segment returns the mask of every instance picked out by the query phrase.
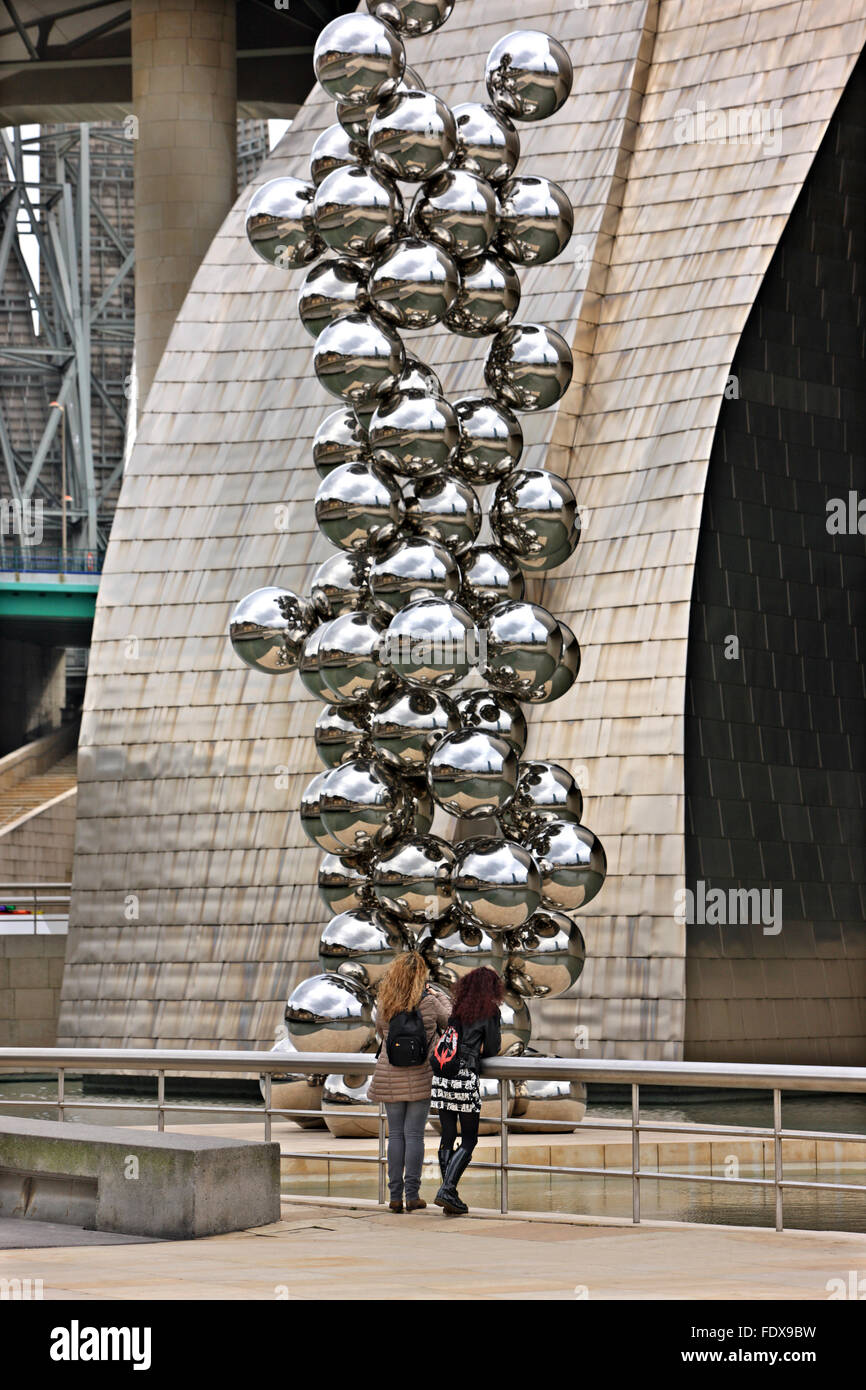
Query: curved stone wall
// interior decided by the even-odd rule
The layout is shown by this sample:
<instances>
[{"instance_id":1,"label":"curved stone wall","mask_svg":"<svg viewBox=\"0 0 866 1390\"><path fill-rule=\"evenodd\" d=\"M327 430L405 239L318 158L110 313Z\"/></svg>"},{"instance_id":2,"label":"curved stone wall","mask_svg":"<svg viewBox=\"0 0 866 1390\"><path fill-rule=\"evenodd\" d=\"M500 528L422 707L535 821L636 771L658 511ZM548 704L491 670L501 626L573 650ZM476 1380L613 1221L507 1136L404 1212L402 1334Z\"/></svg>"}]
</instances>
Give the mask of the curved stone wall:
<instances>
[{"instance_id":1,"label":"curved stone wall","mask_svg":"<svg viewBox=\"0 0 866 1390\"><path fill-rule=\"evenodd\" d=\"M528 751L581 770L587 819L606 845L611 876L583 918L589 959L576 997L534 1007L536 1045L569 1055L579 1044L589 1056L679 1057L684 1035L685 941L672 909L684 874L683 715L690 597L706 470L725 381L750 306L866 34L865 0L782 4L735 0L628 0L579 8L570 0L497 0L461 0L444 29L411 45L410 61L447 101L480 99L485 54L510 29L531 24L553 33L569 47L576 67L573 96L550 122L522 129L523 166L561 181L576 208L575 235L561 260L525 274L521 318L550 322L575 345L576 379L558 411L528 419L526 458L568 476L586 510L584 538L571 562L541 589L542 601L573 627L583 647L583 671L569 697L536 713ZM158 371L118 507L98 606L81 746L77 857L60 1035L63 1043L230 1047L271 1037L289 987L312 970L323 914L314 884L318 853L304 841L293 809L317 762L311 736L316 710L298 681L272 681L236 666L226 648L226 619L239 595L275 580L299 590L328 549L310 521L315 478L308 443L329 402L310 372L310 342L295 317L293 295L301 277L253 263L243 235L243 198L224 224L192 286ZM310 146L331 117L323 95L314 93L259 178L305 173ZM781 118L781 146L702 139L707 111L731 122L753 105ZM481 385L481 359L434 334L417 345L454 393Z\"/></svg>"}]
</instances>

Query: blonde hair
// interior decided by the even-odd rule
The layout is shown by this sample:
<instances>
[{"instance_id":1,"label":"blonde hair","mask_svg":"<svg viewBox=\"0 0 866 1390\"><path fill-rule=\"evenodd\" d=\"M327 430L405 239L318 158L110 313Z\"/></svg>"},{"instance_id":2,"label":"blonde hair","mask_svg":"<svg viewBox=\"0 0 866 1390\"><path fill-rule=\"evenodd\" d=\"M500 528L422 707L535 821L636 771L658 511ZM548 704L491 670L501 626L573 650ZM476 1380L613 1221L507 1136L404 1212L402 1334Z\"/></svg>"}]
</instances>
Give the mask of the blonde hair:
<instances>
[{"instance_id":1,"label":"blonde hair","mask_svg":"<svg viewBox=\"0 0 866 1390\"><path fill-rule=\"evenodd\" d=\"M388 968L380 983L377 993L376 1006L377 1020L386 1024L399 1012L412 1010L418 1007L428 979L429 971L425 960L416 950L399 954Z\"/></svg>"}]
</instances>

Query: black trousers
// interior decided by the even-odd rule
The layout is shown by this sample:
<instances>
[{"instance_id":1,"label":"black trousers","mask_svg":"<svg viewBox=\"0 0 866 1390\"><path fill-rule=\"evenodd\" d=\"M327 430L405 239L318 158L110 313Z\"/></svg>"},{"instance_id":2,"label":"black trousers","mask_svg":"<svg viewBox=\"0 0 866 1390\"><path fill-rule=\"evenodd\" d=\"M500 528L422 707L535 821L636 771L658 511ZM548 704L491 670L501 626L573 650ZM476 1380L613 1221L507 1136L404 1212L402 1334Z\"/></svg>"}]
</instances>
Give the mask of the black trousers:
<instances>
[{"instance_id":1,"label":"black trousers","mask_svg":"<svg viewBox=\"0 0 866 1390\"><path fill-rule=\"evenodd\" d=\"M439 1110L439 1118L441 1126L441 1134L440 1149L453 1150L456 1141L459 1121L461 1146L470 1155L477 1144L480 1113L463 1112L447 1109Z\"/></svg>"}]
</instances>

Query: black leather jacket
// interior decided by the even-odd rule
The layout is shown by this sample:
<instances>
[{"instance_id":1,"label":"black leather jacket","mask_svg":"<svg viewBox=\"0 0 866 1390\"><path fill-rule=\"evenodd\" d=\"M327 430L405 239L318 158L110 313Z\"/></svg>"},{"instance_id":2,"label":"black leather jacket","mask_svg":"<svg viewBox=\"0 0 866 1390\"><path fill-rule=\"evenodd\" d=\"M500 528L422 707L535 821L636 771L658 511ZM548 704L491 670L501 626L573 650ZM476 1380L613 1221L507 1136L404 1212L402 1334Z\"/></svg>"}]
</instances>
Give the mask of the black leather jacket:
<instances>
[{"instance_id":1,"label":"black leather jacket","mask_svg":"<svg viewBox=\"0 0 866 1390\"><path fill-rule=\"evenodd\" d=\"M501 1045L501 1031L500 1016L498 1010L495 1014L476 1021L461 1029L460 1042L461 1060L473 1070L478 1072L481 1057L498 1055Z\"/></svg>"}]
</instances>

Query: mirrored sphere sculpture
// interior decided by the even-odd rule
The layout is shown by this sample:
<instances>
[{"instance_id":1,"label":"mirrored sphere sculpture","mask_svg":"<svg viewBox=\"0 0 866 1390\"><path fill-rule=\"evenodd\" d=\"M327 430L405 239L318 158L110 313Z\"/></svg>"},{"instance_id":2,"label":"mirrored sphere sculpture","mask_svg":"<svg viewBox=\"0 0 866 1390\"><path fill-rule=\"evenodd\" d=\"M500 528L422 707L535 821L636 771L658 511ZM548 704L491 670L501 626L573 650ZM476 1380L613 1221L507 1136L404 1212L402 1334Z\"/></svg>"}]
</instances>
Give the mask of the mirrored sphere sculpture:
<instances>
[{"instance_id":1,"label":"mirrored sphere sculpture","mask_svg":"<svg viewBox=\"0 0 866 1390\"><path fill-rule=\"evenodd\" d=\"M445 317L457 297L460 282L455 261L438 246L415 237L405 237L396 241L375 261L367 283L367 292L374 310L390 323L402 330L428 330Z\"/></svg>"},{"instance_id":2,"label":"mirrored sphere sculpture","mask_svg":"<svg viewBox=\"0 0 866 1390\"><path fill-rule=\"evenodd\" d=\"M403 785L410 804L410 812L409 821L415 834L428 834L432 828L434 817L434 803L425 782L412 778L407 778Z\"/></svg>"},{"instance_id":3,"label":"mirrored sphere sculpture","mask_svg":"<svg viewBox=\"0 0 866 1390\"><path fill-rule=\"evenodd\" d=\"M486 662L482 666L482 675L493 687L526 699L554 675L562 654L562 636L557 621L541 606L519 601L509 601L495 605L487 614Z\"/></svg>"},{"instance_id":4,"label":"mirrored sphere sculpture","mask_svg":"<svg viewBox=\"0 0 866 1390\"><path fill-rule=\"evenodd\" d=\"M461 567L463 578L461 601L476 621L480 624L491 608L502 602L522 599L524 592L524 577L513 555L498 546L476 544L461 552Z\"/></svg>"},{"instance_id":5,"label":"mirrored sphere sculpture","mask_svg":"<svg viewBox=\"0 0 866 1390\"><path fill-rule=\"evenodd\" d=\"M474 969L485 966L501 973L504 968L505 958L504 936L499 933L490 934L480 926L453 911L448 917L435 924L419 938L419 949L424 956L435 980L451 989L460 978Z\"/></svg>"},{"instance_id":6,"label":"mirrored sphere sculpture","mask_svg":"<svg viewBox=\"0 0 866 1390\"><path fill-rule=\"evenodd\" d=\"M318 891L328 910L335 915L347 912L375 909L376 903L369 877L370 855L325 854L320 862L318 873Z\"/></svg>"},{"instance_id":7,"label":"mirrored sphere sculpture","mask_svg":"<svg viewBox=\"0 0 866 1390\"><path fill-rule=\"evenodd\" d=\"M425 91L409 90L397 92L379 107L369 126L368 140L375 165L402 182L419 182L428 180L443 172L455 158L457 144L456 128L453 113L439 97Z\"/></svg>"},{"instance_id":8,"label":"mirrored sphere sculpture","mask_svg":"<svg viewBox=\"0 0 866 1390\"><path fill-rule=\"evenodd\" d=\"M372 157L368 144L370 124L384 98L378 96L369 101L337 101L335 108L338 122L352 141L364 148L364 163L372 164ZM421 80L416 71L407 65L400 81L391 96L407 90L426 91L426 84Z\"/></svg>"},{"instance_id":9,"label":"mirrored sphere sculpture","mask_svg":"<svg viewBox=\"0 0 866 1390\"><path fill-rule=\"evenodd\" d=\"M509 990L500 1006L501 1030L502 1037L500 1055L523 1055L531 1039L531 1017L524 999Z\"/></svg>"},{"instance_id":10,"label":"mirrored sphere sculpture","mask_svg":"<svg viewBox=\"0 0 866 1390\"><path fill-rule=\"evenodd\" d=\"M322 477L346 463L370 462L370 455L367 434L351 406L344 406L330 413L317 428L312 447L313 459L317 472Z\"/></svg>"},{"instance_id":11,"label":"mirrored sphere sculpture","mask_svg":"<svg viewBox=\"0 0 866 1390\"><path fill-rule=\"evenodd\" d=\"M387 628L384 620L369 612L350 612L341 614L328 622L320 636L318 652L319 670L325 686L339 702L361 701L372 692L380 676L379 652L382 635Z\"/></svg>"},{"instance_id":12,"label":"mirrored sphere sculpture","mask_svg":"<svg viewBox=\"0 0 866 1390\"><path fill-rule=\"evenodd\" d=\"M257 189L248 206L246 217L246 233L253 250L266 263L284 269L290 269L308 263L319 255L324 248L316 227L314 217L314 187L296 178L282 177L270 181Z\"/></svg>"},{"instance_id":13,"label":"mirrored sphere sculpture","mask_svg":"<svg viewBox=\"0 0 866 1390\"><path fill-rule=\"evenodd\" d=\"M478 256L487 249L498 230L498 208L496 195L491 184L466 169L452 168L425 183L416 195L409 213L409 221L416 235L434 242L440 246L451 256L463 260Z\"/></svg>"},{"instance_id":14,"label":"mirrored sphere sculpture","mask_svg":"<svg viewBox=\"0 0 866 1390\"><path fill-rule=\"evenodd\" d=\"M398 33L406 37L415 37L425 35L437 29L447 21L454 7L455 0L367 0L367 7L377 18L390 24Z\"/></svg>"},{"instance_id":15,"label":"mirrored sphere sculpture","mask_svg":"<svg viewBox=\"0 0 866 1390\"><path fill-rule=\"evenodd\" d=\"M571 628L560 620L559 627L563 642L562 656L552 677L540 687L535 689L530 697L531 703L546 703L561 698L573 685L579 672L581 655L579 644Z\"/></svg>"},{"instance_id":16,"label":"mirrored sphere sculpture","mask_svg":"<svg viewBox=\"0 0 866 1390\"><path fill-rule=\"evenodd\" d=\"M597 895L603 885L607 869L605 852L601 843L591 830L584 826L561 820L550 821L528 838L528 846L538 862L542 877L543 902L546 906L565 911L572 911L585 906Z\"/></svg>"},{"instance_id":17,"label":"mirrored sphere sculpture","mask_svg":"<svg viewBox=\"0 0 866 1390\"><path fill-rule=\"evenodd\" d=\"M460 439L454 471L471 484L480 485L496 482L511 473L519 462L523 449L523 430L518 418L505 404L490 396L478 395L455 400L453 404L460 430Z\"/></svg>"},{"instance_id":18,"label":"mirrored sphere sculpture","mask_svg":"<svg viewBox=\"0 0 866 1390\"><path fill-rule=\"evenodd\" d=\"M320 790L321 816L326 829L337 842L337 849L359 852L380 848L398 835L406 823L409 807L392 780L370 759L359 759L345 762L326 774Z\"/></svg>"},{"instance_id":19,"label":"mirrored sphere sculpture","mask_svg":"<svg viewBox=\"0 0 866 1390\"><path fill-rule=\"evenodd\" d=\"M565 768L552 762L541 760L526 760L521 762L515 795L502 817L503 828L523 841L548 821L559 820L580 824L583 807L582 793L572 774Z\"/></svg>"},{"instance_id":20,"label":"mirrored sphere sculpture","mask_svg":"<svg viewBox=\"0 0 866 1390\"><path fill-rule=\"evenodd\" d=\"M457 599L461 586L461 568L451 553L443 546L424 537L409 537L396 541L385 553L374 560L368 573L371 596L378 607L391 616L416 598L435 596L449 601Z\"/></svg>"},{"instance_id":21,"label":"mirrored sphere sculpture","mask_svg":"<svg viewBox=\"0 0 866 1390\"><path fill-rule=\"evenodd\" d=\"M343 702L327 704L316 719L314 738L319 756L326 767L331 768L348 759L364 755L372 755L373 750L369 738L369 710L363 702L356 704Z\"/></svg>"},{"instance_id":22,"label":"mirrored sphere sculpture","mask_svg":"<svg viewBox=\"0 0 866 1390\"><path fill-rule=\"evenodd\" d=\"M236 655L249 667L270 674L286 673L297 667L303 645L313 625L314 616L300 597L289 590L268 586L249 593L236 605L230 621L229 636Z\"/></svg>"},{"instance_id":23,"label":"mirrored sphere sculpture","mask_svg":"<svg viewBox=\"0 0 866 1390\"><path fill-rule=\"evenodd\" d=\"M509 119L490 105L475 103L462 103L453 107L457 140L456 165L495 185L509 178L515 169L520 153L519 135Z\"/></svg>"},{"instance_id":24,"label":"mirrored sphere sculpture","mask_svg":"<svg viewBox=\"0 0 866 1390\"><path fill-rule=\"evenodd\" d=\"M517 700L508 695L483 689L458 693L454 702L456 715L461 728L481 731L498 737L509 743L518 758L522 755L526 743L528 730L525 716Z\"/></svg>"},{"instance_id":25,"label":"mirrored sphere sculpture","mask_svg":"<svg viewBox=\"0 0 866 1390\"><path fill-rule=\"evenodd\" d=\"M445 736L432 752L428 761L427 778L429 789L435 801L453 816L469 819L487 818L504 809L512 798L517 784L518 766L517 756L512 745L504 739L480 729L461 729Z\"/></svg>"},{"instance_id":26,"label":"mirrored sphere sculpture","mask_svg":"<svg viewBox=\"0 0 866 1390\"><path fill-rule=\"evenodd\" d=\"M331 322L349 312L366 310L368 306L366 286L367 266L365 262L330 257L317 263L308 273L298 293L298 314L308 332L315 337Z\"/></svg>"},{"instance_id":27,"label":"mirrored sphere sculpture","mask_svg":"<svg viewBox=\"0 0 866 1390\"><path fill-rule=\"evenodd\" d=\"M340 16L326 25L319 35L314 48L313 65L319 83L332 98L343 101L368 101L378 96L383 97L393 91L402 77L405 66L405 52L402 41L389 25L372 16L356 13Z\"/></svg>"},{"instance_id":28,"label":"mirrored sphere sculpture","mask_svg":"<svg viewBox=\"0 0 866 1390\"><path fill-rule=\"evenodd\" d=\"M298 663L298 673L304 687L316 698L328 703L332 701L332 694L325 685L319 669L318 660L319 643L324 624L320 624L308 635L302 646Z\"/></svg>"},{"instance_id":29,"label":"mirrored sphere sculpture","mask_svg":"<svg viewBox=\"0 0 866 1390\"><path fill-rule=\"evenodd\" d=\"M374 1049L373 999L369 991L352 980L333 974L320 974L301 981L293 990L286 1004L285 1019L289 1034L299 1052L365 1052Z\"/></svg>"},{"instance_id":30,"label":"mirrored sphere sculpture","mask_svg":"<svg viewBox=\"0 0 866 1390\"><path fill-rule=\"evenodd\" d=\"M447 469L456 458L460 441L460 429L454 408L443 396L424 393L414 389L402 390L397 389L378 405L369 425L370 449L374 460L381 466L403 476L417 477Z\"/></svg>"},{"instance_id":31,"label":"mirrored sphere sculpture","mask_svg":"<svg viewBox=\"0 0 866 1390\"><path fill-rule=\"evenodd\" d=\"M368 577L371 560L368 556L359 551L341 551L327 558L315 571L311 586L312 601L323 619L328 620L342 613L362 610L369 598Z\"/></svg>"},{"instance_id":32,"label":"mirrored sphere sculpture","mask_svg":"<svg viewBox=\"0 0 866 1390\"><path fill-rule=\"evenodd\" d=\"M445 688L450 687L466 677L478 650L477 632L470 615L455 602L437 598L422 598L405 605L392 619L383 638L381 647L382 659L398 676L409 682Z\"/></svg>"},{"instance_id":33,"label":"mirrored sphere sculpture","mask_svg":"<svg viewBox=\"0 0 866 1390\"><path fill-rule=\"evenodd\" d=\"M351 463L330 471L319 485L314 504L317 524L325 537L334 545L344 550L362 551L389 544L396 535L405 515L405 508L400 487L386 472L372 463Z\"/></svg>"},{"instance_id":34,"label":"mirrored sphere sculpture","mask_svg":"<svg viewBox=\"0 0 866 1390\"><path fill-rule=\"evenodd\" d=\"M580 536L580 523L575 496L569 484L557 475L542 469L521 469L499 482L490 512L491 528L500 544L514 554L522 568L531 573L541 573L557 567L574 551Z\"/></svg>"},{"instance_id":35,"label":"mirrored sphere sculpture","mask_svg":"<svg viewBox=\"0 0 866 1390\"><path fill-rule=\"evenodd\" d=\"M508 180L500 189L499 247L512 262L528 266L548 263L557 257L567 245L573 231L574 217L571 203L564 191L557 183L542 177L524 176Z\"/></svg>"},{"instance_id":36,"label":"mirrored sphere sculpture","mask_svg":"<svg viewBox=\"0 0 866 1390\"><path fill-rule=\"evenodd\" d=\"M485 73L488 93L497 110L518 121L533 122L546 119L559 110L569 96L573 80L572 63L565 49L555 38L536 30L518 30L507 35L495 44L488 55Z\"/></svg>"},{"instance_id":37,"label":"mirrored sphere sculpture","mask_svg":"<svg viewBox=\"0 0 866 1390\"><path fill-rule=\"evenodd\" d=\"M368 1095L372 1077L359 1074L329 1074L324 1081L322 1100L322 1117L331 1135L336 1138L376 1138L378 1134L378 1105L369 1100Z\"/></svg>"},{"instance_id":38,"label":"mirrored sphere sculpture","mask_svg":"<svg viewBox=\"0 0 866 1390\"><path fill-rule=\"evenodd\" d=\"M310 160L310 172L314 185L318 186L334 169L350 165L359 165L369 161L369 153L363 143L355 140L346 132L339 122L331 125L317 137L312 148Z\"/></svg>"},{"instance_id":39,"label":"mirrored sphere sculpture","mask_svg":"<svg viewBox=\"0 0 866 1390\"><path fill-rule=\"evenodd\" d=\"M437 836L416 835L401 841L375 858L371 874L374 892L382 908L402 921L416 923L436 921L450 912L454 902L451 882L455 858L452 848Z\"/></svg>"},{"instance_id":40,"label":"mirrored sphere sculpture","mask_svg":"<svg viewBox=\"0 0 866 1390\"><path fill-rule=\"evenodd\" d=\"M459 719L452 701L442 691L415 686L401 688L373 712L371 718L371 735L374 747L381 762L407 775L418 776L425 772L430 754L445 734L459 728Z\"/></svg>"},{"instance_id":41,"label":"mirrored sphere sculpture","mask_svg":"<svg viewBox=\"0 0 866 1390\"><path fill-rule=\"evenodd\" d=\"M577 981L584 967L586 954L585 942L579 926L563 913L541 909L535 913L526 925L508 938L507 949L506 979L514 992L523 997L560 997Z\"/></svg>"},{"instance_id":42,"label":"mirrored sphere sculpture","mask_svg":"<svg viewBox=\"0 0 866 1390\"><path fill-rule=\"evenodd\" d=\"M399 393L407 393L413 391L417 391L424 395L441 397L443 393L440 379L434 370L408 350L405 354L405 365L394 390Z\"/></svg>"},{"instance_id":43,"label":"mirrored sphere sculpture","mask_svg":"<svg viewBox=\"0 0 866 1390\"><path fill-rule=\"evenodd\" d=\"M325 826L321 816L321 794L324 781L329 772L325 771L316 775L307 785L302 793L299 805L299 817L302 829L310 841L325 853L341 853L345 848Z\"/></svg>"},{"instance_id":44,"label":"mirrored sphere sculpture","mask_svg":"<svg viewBox=\"0 0 866 1390\"><path fill-rule=\"evenodd\" d=\"M404 349L398 334L378 316L353 312L336 320L323 329L316 341L313 358L316 375L327 391L358 406L376 404L377 399L393 389L404 364Z\"/></svg>"},{"instance_id":45,"label":"mirrored sphere sculpture","mask_svg":"<svg viewBox=\"0 0 866 1390\"><path fill-rule=\"evenodd\" d=\"M291 1058L299 1053L290 1037L283 1037L276 1042L270 1052L286 1054L287 1071L272 1074L271 1085L271 1106L278 1110L290 1109L320 1111L324 1077L316 1074L307 1075L301 1072L291 1070ZM324 1122L320 1114L305 1116L275 1116L275 1123L293 1123L304 1129L325 1129ZM266 1095L264 1077L260 1077L259 1085L262 1098Z\"/></svg>"},{"instance_id":46,"label":"mirrored sphere sculpture","mask_svg":"<svg viewBox=\"0 0 866 1390\"><path fill-rule=\"evenodd\" d=\"M482 513L479 499L471 486L452 474L440 473L412 480L403 491L407 510L407 521L412 530L438 541L459 556L462 548L474 541L481 527Z\"/></svg>"},{"instance_id":47,"label":"mirrored sphere sculpture","mask_svg":"<svg viewBox=\"0 0 866 1390\"><path fill-rule=\"evenodd\" d=\"M338 254L351 257L368 258L376 254L395 238L403 219L403 203L399 192L389 178L368 166L340 165L326 176L315 192L313 211L317 236Z\"/></svg>"},{"instance_id":48,"label":"mirrored sphere sculpture","mask_svg":"<svg viewBox=\"0 0 866 1390\"><path fill-rule=\"evenodd\" d=\"M408 948L408 943L404 933L395 921L377 910L349 909L341 912L332 919L322 932L319 949L319 960L324 972L333 972L350 979L374 991L396 954Z\"/></svg>"},{"instance_id":49,"label":"mirrored sphere sculpture","mask_svg":"<svg viewBox=\"0 0 866 1390\"><path fill-rule=\"evenodd\" d=\"M539 411L554 405L563 395L571 382L573 367L572 351L558 331L536 324L510 325L498 333L490 348L484 370L485 381L493 394L515 409L523 411Z\"/></svg>"},{"instance_id":50,"label":"mirrored sphere sculpture","mask_svg":"<svg viewBox=\"0 0 866 1390\"><path fill-rule=\"evenodd\" d=\"M457 859L452 879L456 904L466 916L491 932L514 930L526 924L541 904L541 878L538 866L530 852L515 841L500 838L483 836L464 841L456 847Z\"/></svg>"},{"instance_id":51,"label":"mirrored sphere sculpture","mask_svg":"<svg viewBox=\"0 0 866 1390\"><path fill-rule=\"evenodd\" d=\"M444 316L445 325L451 332L468 337L482 337L500 332L511 322L520 300L520 281L510 261L488 250L472 259L460 263L458 291L451 307Z\"/></svg>"}]
</instances>

